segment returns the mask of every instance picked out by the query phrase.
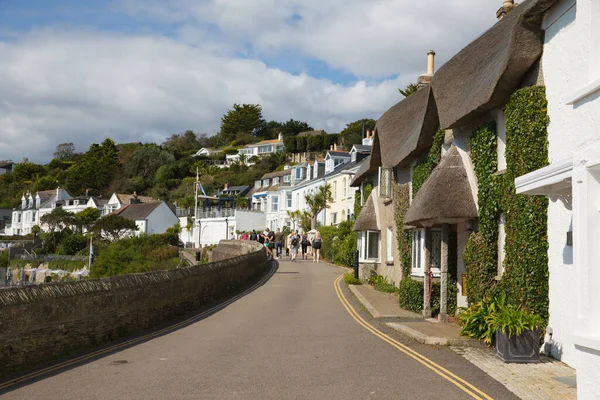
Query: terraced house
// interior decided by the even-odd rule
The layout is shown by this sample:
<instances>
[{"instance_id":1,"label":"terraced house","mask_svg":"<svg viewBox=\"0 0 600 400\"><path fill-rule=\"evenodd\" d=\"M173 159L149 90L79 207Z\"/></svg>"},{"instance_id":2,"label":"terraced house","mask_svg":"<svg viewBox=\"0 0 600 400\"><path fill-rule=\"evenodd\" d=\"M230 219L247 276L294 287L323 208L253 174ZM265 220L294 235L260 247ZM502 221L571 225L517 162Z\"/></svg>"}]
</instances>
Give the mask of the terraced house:
<instances>
[{"instance_id":1,"label":"terraced house","mask_svg":"<svg viewBox=\"0 0 600 400\"><path fill-rule=\"evenodd\" d=\"M600 5L594 0L527 0L517 5L505 0L497 14L499 21L434 73L433 52L429 52L428 73L419 78L419 90L388 110L377 122L372 154L351 184L361 188L363 206L354 227L359 233L361 278L377 273L400 286L401 294L421 290L423 301L401 304L428 317L437 314L443 321L458 308L478 301L487 296L504 292L511 301L546 320L545 350L577 369L579 397L592 398L600 392L597 376L600 365L598 296L600 277L593 261L598 218L600 134L598 130L599 101Z\"/></svg>"}]
</instances>

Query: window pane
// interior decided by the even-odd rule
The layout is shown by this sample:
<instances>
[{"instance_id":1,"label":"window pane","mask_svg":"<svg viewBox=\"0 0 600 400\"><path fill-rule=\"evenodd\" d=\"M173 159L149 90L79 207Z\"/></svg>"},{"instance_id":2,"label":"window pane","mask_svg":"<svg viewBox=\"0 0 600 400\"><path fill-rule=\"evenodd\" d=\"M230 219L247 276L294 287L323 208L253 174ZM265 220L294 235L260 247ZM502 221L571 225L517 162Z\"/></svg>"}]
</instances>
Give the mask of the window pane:
<instances>
[{"instance_id":1,"label":"window pane","mask_svg":"<svg viewBox=\"0 0 600 400\"><path fill-rule=\"evenodd\" d=\"M368 232L367 235L368 235L367 246L367 258L370 259L378 259L379 257L379 233L377 232Z\"/></svg>"},{"instance_id":2,"label":"window pane","mask_svg":"<svg viewBox=\"0 0 600 400\"><path fill-rule=\"evenodd\" d=\"M432 231L431 234L431 269L441 269L441 231Z\"/></svg>"}]
</instances>

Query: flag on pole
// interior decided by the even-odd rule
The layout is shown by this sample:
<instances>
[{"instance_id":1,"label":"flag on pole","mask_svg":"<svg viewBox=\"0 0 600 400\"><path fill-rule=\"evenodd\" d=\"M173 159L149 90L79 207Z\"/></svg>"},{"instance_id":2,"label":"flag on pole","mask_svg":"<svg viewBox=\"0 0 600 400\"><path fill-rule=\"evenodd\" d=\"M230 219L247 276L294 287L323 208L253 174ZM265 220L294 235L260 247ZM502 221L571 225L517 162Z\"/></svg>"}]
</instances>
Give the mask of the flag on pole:
<instances>
[{"instance_id":1,"label":"flag on pole","mask_svg":"<svg viewBox=\"0 0 600 400\"><path fill-rule=\"evenodd\" d=\"M90 238L90 244L89 261L89 269L93 263L94 259L94 252L93 247L92 238Z\"/></svg>"}]
</instances>

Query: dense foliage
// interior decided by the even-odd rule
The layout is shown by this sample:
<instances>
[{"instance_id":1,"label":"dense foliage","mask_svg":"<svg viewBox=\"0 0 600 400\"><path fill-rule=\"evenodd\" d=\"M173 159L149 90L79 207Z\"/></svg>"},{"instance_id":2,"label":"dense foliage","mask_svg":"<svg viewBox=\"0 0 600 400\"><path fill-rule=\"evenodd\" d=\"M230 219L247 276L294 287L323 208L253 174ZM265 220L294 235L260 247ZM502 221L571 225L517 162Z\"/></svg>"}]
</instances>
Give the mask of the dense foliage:
<instances>
[{"instance_id":1,"label":"dense foliage","mask_svg":"<svg viewBox=\"0 0 600 400\"><path fill-rule=\"evenodd\" d=\"M402 269L402 279L410 278L412 265L411 240L411 235L409 231L404 230L404 218L408 209L410 204L409 185L407 184L395 184L393 188L394 216L395 220L397 245Z\"/></svg>"},{"instance_id":2,"label":"dense foliage","mask_svg":"<svg viewBox=\"0 0 600 400\"><path fill-rule=\"evenodd\" d=\"M173 245L173 234L164 234L162 235L155 235L135 237L122 239L109 244L101 249L93 264L90 272L90 276L95 277L112 276L133 273L137 273L175 268L179 263L179 248Z\"/></svg>"},{"instance_id":3,"label":"dense foliage","mask_svg":"<svg viewBox=\"0 0 600 400\"><path fill-rule=\"evenodd\" d=\"M441 150L444 140L445 132L441 130L434 135L432 145L427 153L419 163L413 168L412 175L412 196L414 198L421 187L433 170L439 163L441 156Z\"/></svg>"},{"instance_id":4,"label":"dense foliage","mask_svg":"<svg viewBox=\"0 0 600 400\"><path fill-rule=\"evenodd\" d=\"M544 87L532 86L515 91L506 107L506 157L507 169L504 174L496 174L497 166L495 125L487 124L475 131L470 141L471 153L478 181L479 196L479 233L472 235L465 250L464 258L467 275L467 291L470 304L476 303L495 293L505 293L508 304L521 307L547 321L548 316L547 199L541 196L516 195L514 184L514 178L548 165L547 128L549 121L546 111L547 105ZM505 229L506 233L504 271L501 281L497 285L494 278L497 273L498 261L497 247L498 221L501 212L506 216Z\"/></svg>"},{"instance_id":5,"label":"dense foliage","mask_svg":"<svg viewBox=\"0 0 600 400\"><path fill-rule=\"evenodd\" d=\"M337 264L352 267L354 260L354 254L357 249L357 233L351 230L355 221L349 220L342 222L336 226L324 226L319 228L322 238L322 248L321 252L323 257Z\"/></svg>"},{"instance_id":6,"label":"dense foliage","mask_svg":"<svg viewBox=\"0 0 600 400\"><path fill-rule=\"evenodd\" d=\"M346 150L350 150L354 144L361 144L362 140L365 135L367 130L373 131L375 128L376 121L372 119L364 118L366 119L360 119L347 124L345 128L340 132L340 137L343 143Z\"/></svg>"},{"instance_id":7,"label":"dense foliage","mask_svg":"<svg viewBox=\"0 0 600 400\"><path fill-rule=\"evenodd\" d=\"M399 301L402 308L418 313L423 310L424 289L424 285L422 281L418 281L410 278L406 278L401 281L399 287ZM447 314L454 315L456 311L456 306L458 290L456 282L451 279L448 279ZM440 282L432 282L431 305L432 316L439 314L440 308Z\"/></svg>"}]
</instances>

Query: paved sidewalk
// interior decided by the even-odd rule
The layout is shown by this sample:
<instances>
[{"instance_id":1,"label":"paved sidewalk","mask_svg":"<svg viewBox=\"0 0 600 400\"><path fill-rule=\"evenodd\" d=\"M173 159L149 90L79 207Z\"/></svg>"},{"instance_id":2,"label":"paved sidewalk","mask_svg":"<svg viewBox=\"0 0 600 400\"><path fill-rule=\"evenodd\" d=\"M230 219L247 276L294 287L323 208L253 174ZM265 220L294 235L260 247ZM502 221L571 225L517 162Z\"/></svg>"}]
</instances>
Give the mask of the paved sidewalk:
<instances>
[{"instance_id":1,"label":"paved sidewalk","mask_svg":"<svg viewBox=\"0 0 600 400\"><path fill-rule=\"evenodd\" d=\"M505 363L495 356L495 349L486 347L482 342L460 336L460 328L457 324L445 323L440 323L435 320L424 320L421 315L400 308L397 295L379 292L369 285L349 285L350 290L371 314L375 318L398 318L398 322L387 322L386 325L419 342L430 345L446 345L499 382L516 395L523 399L532 400L576 399L577 393L575 386L575 370L560 361L540 355L540 363L534 364L523 364Z\"/></svg>"},{"instance_id":2,"label":"paved sidewalk","mask_svg":"<svg viewBox=\"0 0 600 400\"><path fill-rule=\"evenodd\" d=\"M575 385L575 370L560 361L540 355L540 363L528 364L505 363L495 356L495 349L485 348L453 347L452 349L502 384L521 399L534 400L577 399L577 392Z\"/></svg>"}]
</instances>

